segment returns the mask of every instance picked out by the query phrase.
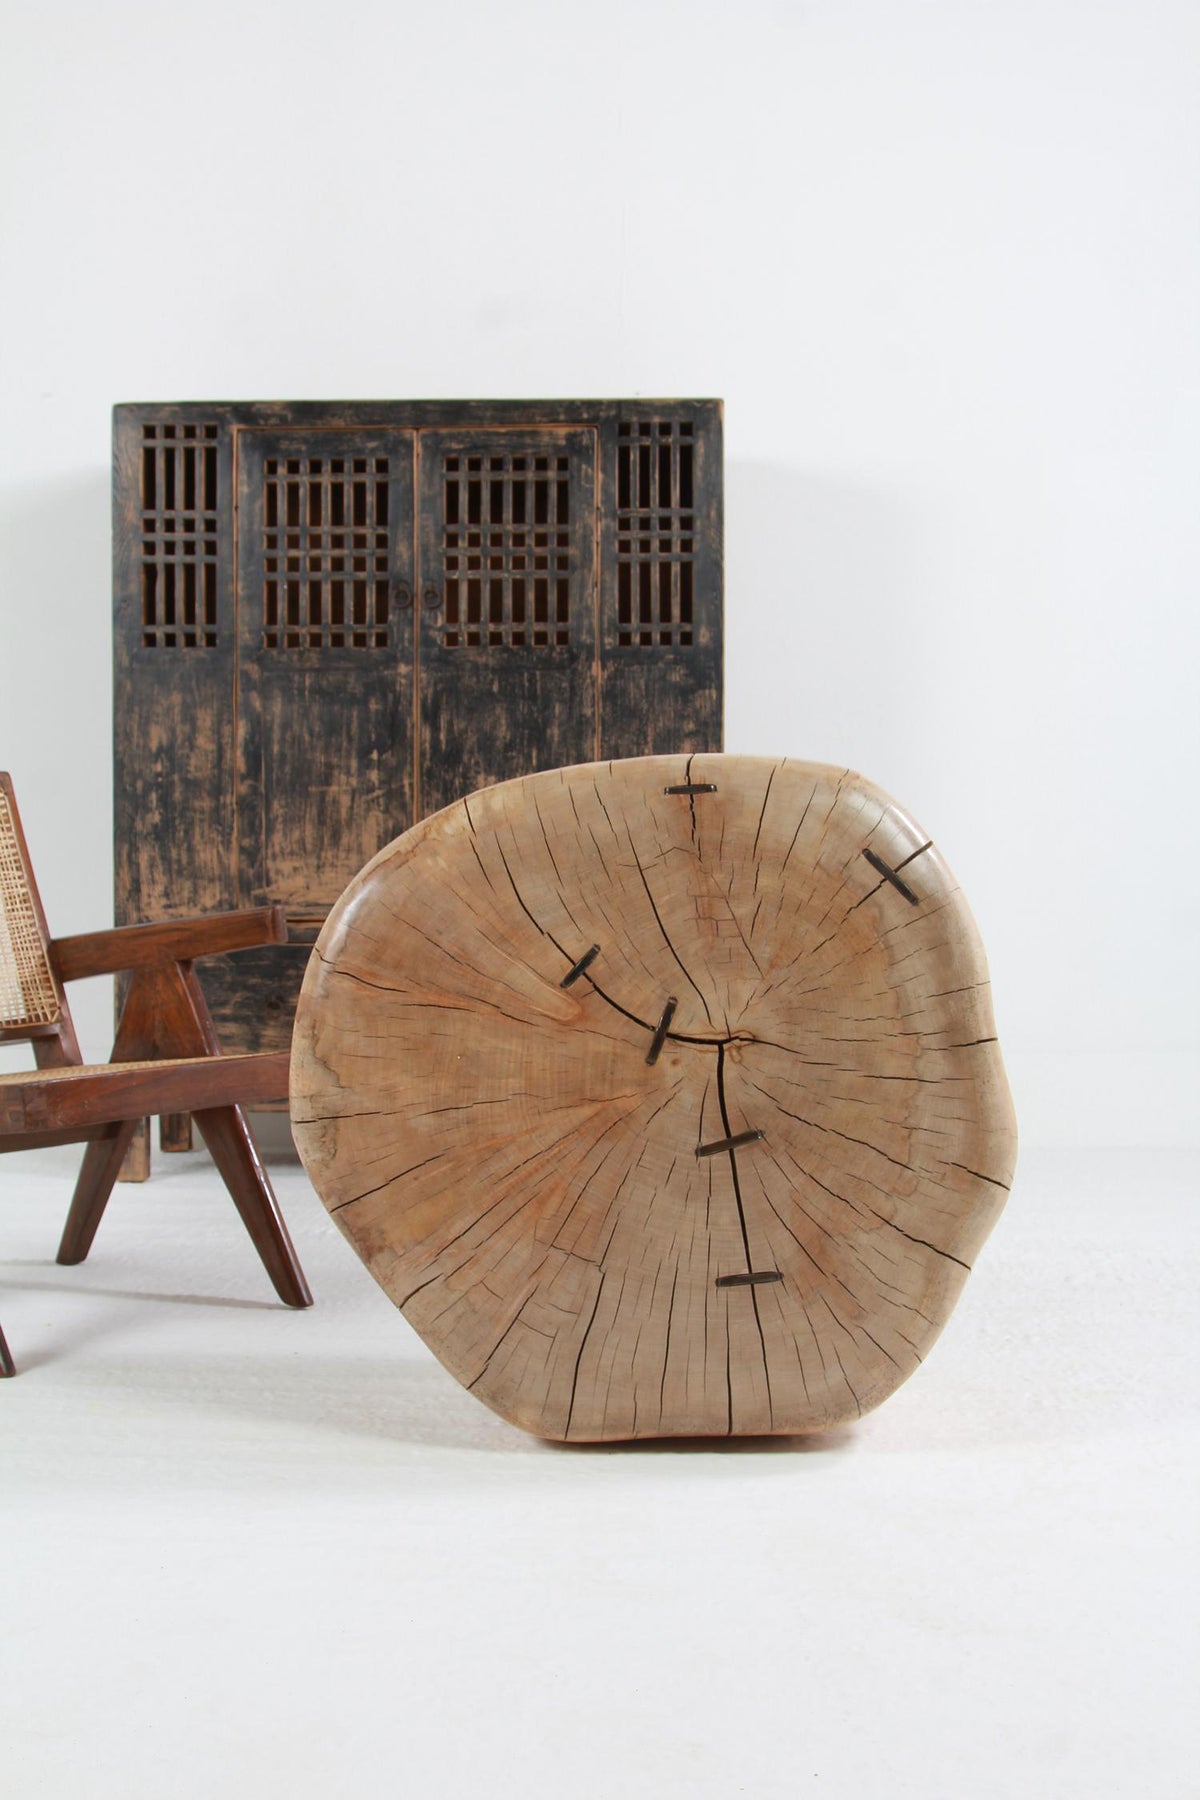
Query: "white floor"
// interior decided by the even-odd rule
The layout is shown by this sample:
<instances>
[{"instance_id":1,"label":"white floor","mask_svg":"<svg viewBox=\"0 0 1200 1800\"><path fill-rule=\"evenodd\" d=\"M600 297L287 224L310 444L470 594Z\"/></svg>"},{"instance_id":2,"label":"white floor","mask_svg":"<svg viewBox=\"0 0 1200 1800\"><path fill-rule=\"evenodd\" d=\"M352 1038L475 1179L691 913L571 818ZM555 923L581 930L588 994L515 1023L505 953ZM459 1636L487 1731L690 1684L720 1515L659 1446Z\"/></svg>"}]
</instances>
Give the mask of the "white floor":
<instances>
[{"instance_id":1,"label":"white floor","mask_svg":"<svg viewBox=\"0 0 1200 1800\"><path fill-rule=\"evenodd\" d=\"M492 1416L442 1372L339 1238L295 1163L272 1168L318 1304L304 1315L279 1308L206 1158L159 1159L150 1185L119 1189L87 1265L63 1270L52 1261L76 1153L47 1151L0 1162L0 1317L21 1374L0 1386L0 1792L10 1798L377 1797L824 1796L869 1800L1127 1796L1148 1800L1200 1795L1197 1604L1197 1215L1191 1155L1026 1153L1013 1198L943 1338L919 1375L862 1425L822 1441L563 1451L527 1439Z\"/></svg>"}]
</instances>

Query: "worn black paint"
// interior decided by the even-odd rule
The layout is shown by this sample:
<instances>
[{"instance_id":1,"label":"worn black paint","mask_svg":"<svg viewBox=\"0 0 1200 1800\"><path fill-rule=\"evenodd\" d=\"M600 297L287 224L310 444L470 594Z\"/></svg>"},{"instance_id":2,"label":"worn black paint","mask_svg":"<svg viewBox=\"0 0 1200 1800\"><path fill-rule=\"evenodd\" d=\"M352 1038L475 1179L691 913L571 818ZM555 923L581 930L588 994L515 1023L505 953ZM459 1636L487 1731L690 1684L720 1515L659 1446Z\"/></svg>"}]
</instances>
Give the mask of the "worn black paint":
<instances>
[{"instance_id":1,"label":"worn black paint","mask_svg":"<svg viewBox=\"0 0 1200 1800\"><path fill-rule=\"evenodd\" d=\"M202 971L225 1044L244 1050L285 1046L308 947L329 905L371 855L417 820L483 785L566 763L722 748L723 534L722 421L719 401L572 401L544 402L297 402L128 405L114 415L114 649L116 918L121 922L276 900L287 905L296 950L262 952ZM443 471L446 457L565 455L569 459L571 620L569 643L446 645ZM388 616L379 644L272 645L265 610L264 469L268 459L386 459ZM666 444L688 442L688 480L673 491L671 558L688 557L691 621L654 619L650 643L620 641L618 566L666 541L667 518L643 506L631 532L630 492L620 492L621 445L656 472ZM167 645L163 618L148 626L144 569L147 518L154 517L157 545L178 553L178 582L207 543L215 594L215 641ZM147 491L145 458L169 442L178 450L169 494L161 470ZM216 506L202 516L209 470L216 481ZM206 469L191 493L183 473Z\"/></svg>"}]
</instances>

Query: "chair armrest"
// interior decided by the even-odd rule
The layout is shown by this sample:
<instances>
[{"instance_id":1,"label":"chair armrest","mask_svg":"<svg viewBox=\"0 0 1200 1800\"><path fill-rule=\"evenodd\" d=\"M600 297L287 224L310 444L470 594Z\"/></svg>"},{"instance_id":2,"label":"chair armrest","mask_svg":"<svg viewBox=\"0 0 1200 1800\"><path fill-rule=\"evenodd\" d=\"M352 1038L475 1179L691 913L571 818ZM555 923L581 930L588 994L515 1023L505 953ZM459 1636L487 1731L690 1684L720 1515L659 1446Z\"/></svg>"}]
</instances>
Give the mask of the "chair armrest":
<instances>
[{"instance_id":1,"label":"chair armrest","mask_svg":"<svg viewBox=\"0 0 1200 1800\"><path fill-rule=\"evenodd\" d=\"M287 942L288 932L284 908L277 904L259 908L130 926L56 939L50 944L53 961L62 980L67 981L173 961L186 961L262 944Z\"/></svg>"}]
</instances>

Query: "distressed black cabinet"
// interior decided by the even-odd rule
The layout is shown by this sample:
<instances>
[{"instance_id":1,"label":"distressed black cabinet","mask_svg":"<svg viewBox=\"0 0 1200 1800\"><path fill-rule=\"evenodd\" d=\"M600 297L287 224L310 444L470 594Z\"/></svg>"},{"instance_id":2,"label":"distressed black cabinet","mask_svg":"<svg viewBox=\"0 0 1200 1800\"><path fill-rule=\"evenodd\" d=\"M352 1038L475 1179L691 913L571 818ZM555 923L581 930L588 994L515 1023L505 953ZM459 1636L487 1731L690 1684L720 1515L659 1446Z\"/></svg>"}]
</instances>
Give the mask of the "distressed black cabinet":
<instances>
[{"instance_id":1,"label":"distressed black cabinet","mask_svg":"<svg viewBox=\"0 0 1200 1800\"><path fill-rule=\"evenodd\" d=\"M228 1047L285 1045L304 960L325 912L360 866L409 824L479 786L546 767L608 758L722 747L722 445L719 401L416 402L127 404L114 410L116 908L119 922L277 900L288 907L294 947L203 972Z\"/></svg>"}]
</instances>

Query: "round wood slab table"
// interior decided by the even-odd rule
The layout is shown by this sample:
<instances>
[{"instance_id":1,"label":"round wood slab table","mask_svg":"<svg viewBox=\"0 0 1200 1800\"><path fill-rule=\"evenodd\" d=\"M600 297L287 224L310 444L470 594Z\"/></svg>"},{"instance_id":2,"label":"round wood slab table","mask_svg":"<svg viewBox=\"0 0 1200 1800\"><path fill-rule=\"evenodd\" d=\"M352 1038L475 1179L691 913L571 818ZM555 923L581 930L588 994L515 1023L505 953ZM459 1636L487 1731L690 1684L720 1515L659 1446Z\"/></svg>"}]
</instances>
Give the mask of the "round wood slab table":
<instances>
[{"instance_id":1,"label":"round wood slab table","mask_svg":"<svg viewBox=\"0 0 1200 1800\"><path fill-rule=\"evenodd\" d=\"M307 972L294 1032L291 1100L295 1139L319 1194L370 1270L449 1371L500 1415L547 1439L583 1441L690 1435L812 1432L851 1420L883 1400L917 1367L944 1324L1009 1191L1015 1158L1014 1119L994 1030L985 957L968 909L941 855L914 820L861 775L808 762L699 754L553 769L478 792L425 820L384 849L351 884L326 922Z\"/></svg>"}]
</instances>

